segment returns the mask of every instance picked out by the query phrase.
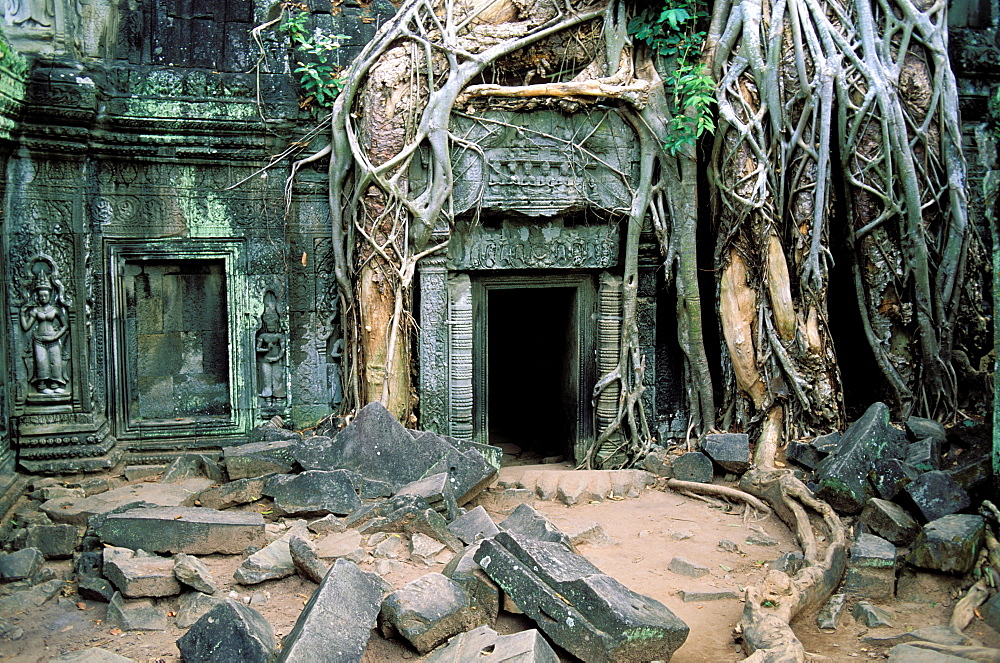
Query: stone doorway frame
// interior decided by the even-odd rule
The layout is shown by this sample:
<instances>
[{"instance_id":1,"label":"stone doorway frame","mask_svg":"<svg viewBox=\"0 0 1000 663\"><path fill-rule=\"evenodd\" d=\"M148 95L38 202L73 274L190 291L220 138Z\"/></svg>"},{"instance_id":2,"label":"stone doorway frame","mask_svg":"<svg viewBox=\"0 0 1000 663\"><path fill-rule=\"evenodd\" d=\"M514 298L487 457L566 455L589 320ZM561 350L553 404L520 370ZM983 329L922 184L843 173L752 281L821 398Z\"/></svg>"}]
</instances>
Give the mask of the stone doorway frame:
<instances>
[{"instance_id":1,"label":"stone doorway frame","mask_svg":"<svg viewBox=\"0 0 1000 663\"><path fill-rule=\"evenodd\" d=\"M594 440L594 412L591 395L596 378L595 344L596 330L596 275L592 273L541 273L509 275L488 272L472 274L473 337L472 342L473 406L473 441L484 444L489 444L489 379L487 367L489 360L488 330L489 326L489 293L496 290L565 288L574 290L569 333L575 333L575 348L569 349L573 354L571 381L574 385L575 415L570 433L569 448L574 457L573 463L583 459L589 444Z\"/></svg>"},{"instance_id":2,"label":"stone doorway frame","mask_svg":"<svg viewBox=\"0 0 1000 663\"><path fill-rule=\"evenodd\" d=\"M178 240L116 240L107 242L108 275L108 326L106 379L110 398L109 407L115 436L144 451L217 446L246 437L253 423L253 382L250 378L253 365L252 328L257 319L251 316L250 285L246 272L245 241L234 240L185 238ZM169 261L194 260L222 260L224 267L226 293L229 371L228 375L230 415L223 420L136 425L129 415L129 407L125 296L125 263L144 260Z\"/></svg>"}]
</instances>

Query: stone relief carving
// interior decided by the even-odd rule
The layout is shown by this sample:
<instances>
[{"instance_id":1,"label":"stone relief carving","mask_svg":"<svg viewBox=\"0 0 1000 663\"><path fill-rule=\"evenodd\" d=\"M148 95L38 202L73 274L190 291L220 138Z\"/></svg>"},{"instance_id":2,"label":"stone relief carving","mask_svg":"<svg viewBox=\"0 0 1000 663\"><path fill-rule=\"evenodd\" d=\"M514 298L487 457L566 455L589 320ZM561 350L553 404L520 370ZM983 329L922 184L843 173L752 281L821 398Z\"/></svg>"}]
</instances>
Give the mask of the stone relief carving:
<instances>
[{"instance_id":1,"label":"stone relief carving","mask_svg":"<svg viewBox=\"0 0 1000 663\"><path fill-rule=\"evenodd\" d=\"M26 276L25 290L26 294L19 312L20 327L24 335L24 355L29 383L33 390L28 393L28 401L51 403L69 401L69 381L70 373L69 350L69 305L61 282L57 277L55 265L50 257L39 255L34 258Z\"/></svg>"},{"instance_id":2,"label":"stone relief carving","mask_svg":"<svg viewBox=\"0 0 1000 663\"><path fill-rule=\"evenodd\" d=\"M500 228L488 228L477 224L455 229L456 239L449 244L449 268L459 270L498 269L561 268L575 269L586 268L610 268L618 262L619 226L615 224L564 228L557 219L544 225L525 225L504 221Z\"/></svg>"},{"instance_id":3,"label":"stone relief carving","mask_svg":"<svg viewBox=\"0 0 1000 663\"><path fill-rule=\"evenodd\" d=\"M277 406L286 396L284 364L286 352L286 337L280 326L280 315L277 309L277 298L273 291L267 290L264 296L264 311L261 317L261 326L256 336L255 347L257 358L259 395L267 406Z\"/></svg>"},{"instance_id":4,"label":"stone relief carving","mask_svg":"<svg viewBox=\"0 0 1000 663\"><path fill-rule=\"evenodd\" d=\"M4 19L7 24L27 28L48 28L52 26L55 16L55 0L4 0Z\"/></svg>"}]
</instances>

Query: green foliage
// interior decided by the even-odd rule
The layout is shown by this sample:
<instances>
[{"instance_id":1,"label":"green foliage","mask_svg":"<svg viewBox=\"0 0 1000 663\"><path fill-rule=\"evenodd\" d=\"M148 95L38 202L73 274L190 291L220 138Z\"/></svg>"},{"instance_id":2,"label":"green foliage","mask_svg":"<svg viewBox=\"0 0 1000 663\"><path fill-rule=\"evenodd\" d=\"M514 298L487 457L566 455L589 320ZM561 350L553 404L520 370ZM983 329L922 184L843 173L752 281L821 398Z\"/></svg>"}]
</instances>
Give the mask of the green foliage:
<instances>
[{"instance_id":1,"label":"green foliage","mask_svg":"<svg viewBox=\"0 0 1000 663\"><path fill-rule=\"evenodd\" d=\"M994 137L1000 141L1000 85L997 85L991 92L988 102L988 108L989 122L991 126Z\"/></svg>"},{"instance_id":2,"label":"green foliage","mask_svg":"<svg viewBox=\"0 0 1000 663\"><path fill-rule=\"evenodd\" d=\"M294 45L298 53L308 56L296 62L297 67L292 71L299 76L299 81L307 97L302 103L302 107L311 107L314 111L323 110L330 108L346 81L338 77L341 67L334 62L334 54L348 36L340 34L336 35L325 34L318 27L310 34L307 25L309 15L308 11L290 3L286 5L287 15L279 27L280 31L286 34Z\"/></svg>"},{"instance_id":3,"label":"green foliage","mask_svg":"<svg viewBox=\"0 0 1000 663\"><path fill-rule=\"evenodd\" d=\"M709 18L703 0L660 0L664 5L660 8L647 8L637 11L629 22L628 30L631 35L649 45L653 52L666 61L667 69L664 82L671 95L671 116L664 148L670 153L675 155L688 146L692 146L705 132L713 133L715 128L712 106L715 102L715 84L700 59L701 48L707 33L698 27Z\"/></svg>"}]
</instances>

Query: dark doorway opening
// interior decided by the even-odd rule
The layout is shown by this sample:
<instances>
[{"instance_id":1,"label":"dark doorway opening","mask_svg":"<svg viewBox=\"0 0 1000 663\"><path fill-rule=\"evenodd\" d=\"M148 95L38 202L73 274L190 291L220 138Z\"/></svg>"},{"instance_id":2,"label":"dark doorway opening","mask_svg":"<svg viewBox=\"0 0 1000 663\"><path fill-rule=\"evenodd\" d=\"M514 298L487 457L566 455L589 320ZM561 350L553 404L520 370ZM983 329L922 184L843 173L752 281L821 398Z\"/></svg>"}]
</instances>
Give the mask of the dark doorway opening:
<instances>
[{"instance_id":1,"label":"dark doorway opening","mask_svg":"<svg viewBox=\"0 0 1000 663\"><path fill-rule=\"evenodd\" d=\"M572 460L576 424L579 381L574 363L578 354L579 336L574 317L576 287L537 287L533 288L493 288L488 291L487 369L488 417L489 443L510 442L541 457L562 456Z\"/></svg>"}]
</instances>

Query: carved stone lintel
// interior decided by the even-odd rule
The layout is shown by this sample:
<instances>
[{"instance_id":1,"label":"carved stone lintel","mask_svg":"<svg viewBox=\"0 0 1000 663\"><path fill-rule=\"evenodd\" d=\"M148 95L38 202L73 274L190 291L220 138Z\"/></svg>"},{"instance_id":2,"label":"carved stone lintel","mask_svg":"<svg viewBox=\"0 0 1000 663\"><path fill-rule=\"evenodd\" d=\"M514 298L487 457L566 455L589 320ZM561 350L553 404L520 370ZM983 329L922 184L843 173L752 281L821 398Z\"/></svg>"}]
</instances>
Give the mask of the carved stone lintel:
<instances>
[{"instance_id":1,"label":"carved stone lintel","mask_svg":"<svg viewBox=\"0 0 1000 663\"><path fill-rule=\"evenodd\" d=\"M520 224L504 221L500 228L487 228L480 225L466 225L456 229L455 236L449 246L449 267L462 270L555 268L560 269L611 268L617 263L620 234L618 224L606 224L566 228L557 219L544 224Z\"/></svg>"}]
</instances>

